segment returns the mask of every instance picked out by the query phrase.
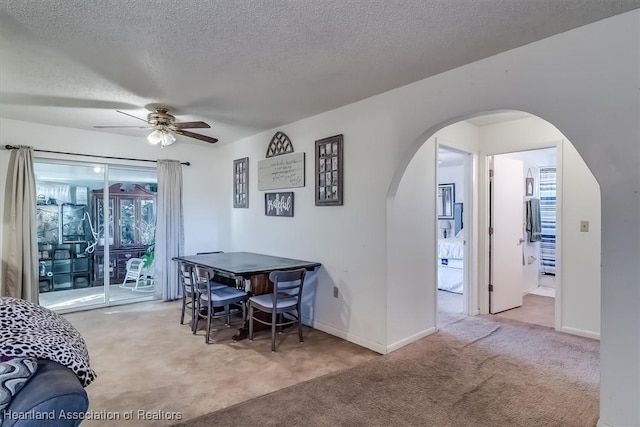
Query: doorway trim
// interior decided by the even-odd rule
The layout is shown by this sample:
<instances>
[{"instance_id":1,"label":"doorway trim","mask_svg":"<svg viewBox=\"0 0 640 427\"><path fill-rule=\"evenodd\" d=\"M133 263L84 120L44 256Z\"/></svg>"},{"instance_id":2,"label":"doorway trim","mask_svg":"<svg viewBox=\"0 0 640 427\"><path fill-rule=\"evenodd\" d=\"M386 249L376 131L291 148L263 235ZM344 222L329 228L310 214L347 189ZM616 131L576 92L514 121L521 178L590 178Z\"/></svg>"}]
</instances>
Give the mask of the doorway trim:
<instances>
[{"instance_id":1,"label":"doorway trim","mask_svg":"<svg viewBox=\"0 0 640 427\"><path fill-rule=\"evenodd\" d=\"M521 147L517 150L495 150L482 152L482 169L479 173L481 193L479 202L484 213L480 229L479 245L481 249L480 260L479 291L478 300L481 314L489 314L489 270L490 266L489 251L490 237L489 239L490 214L489 191L490 179L489 181L490 157L497 155L524 152L552 148L556 149L556 280L554 310L554 320L555 330L563 331L562 322L562 272L563 268L562 257L562 230L563 224L562 207L562 177L563 173L562 168L563 160L562 156L564 140L559 140L528 147ZM568 333L576 334L572 330Z\"/></svg>"},{"instance_id":2,"label":"doorway trim","mask_svg":"<svg viewBox=\"0 0 640 427\"><path fill-rule=\"evenodd\" d=\"M478 216L476 207L477 193L477 154L460 149L446 143L446 139L435 137L436 150L435 163L435 168L439 173L440 167L438 162L440 148L463 155L463 180L465 191L463 201L463 227L465 231L464 257L463 264L463 315L475 315L479 314L477 299L478 284L477 263L478 258L476 241L477 220ZM438 287L437 284L435 288L436 311L437 313ZM434 261L435 266L436 278L438 274L438 261L437 256ZM438 253L438 238L434 242L436 255ZM434 195L436 199L434 205L437 204L437 191ZM440 180L437 172L436 177L436 183ZM435 227L437 228L438 220L436 215ZM436 228L436 237L439 231Z\"/></svg>"}]
</instances>

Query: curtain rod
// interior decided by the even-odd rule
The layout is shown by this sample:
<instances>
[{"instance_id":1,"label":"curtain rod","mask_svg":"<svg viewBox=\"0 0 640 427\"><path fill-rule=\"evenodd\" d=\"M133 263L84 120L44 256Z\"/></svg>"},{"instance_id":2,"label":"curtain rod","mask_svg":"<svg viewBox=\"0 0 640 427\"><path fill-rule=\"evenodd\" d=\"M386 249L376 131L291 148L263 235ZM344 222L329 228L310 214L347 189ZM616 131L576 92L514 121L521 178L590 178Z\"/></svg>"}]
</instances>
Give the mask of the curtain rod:
<instances>
[{"instance_id":1,"label":"curtain rod","mask_svg":"<svg viewBox=\"0 0 640 427\"><path fill-rule=\"evenodd\" d=\"M157 160L140 159L120 157L83 154L67 152L54 151L48 150L34 149L34 151L39 152L59 154L70 155L83 156L101 158L107 159L124 160L133 161L150 162L157 163ZM18 149L19 148L11 145L5 145L5 149L10 150ZM190 166L190 162L180 162L181 165Z\"/></svg>"}]
</instances>

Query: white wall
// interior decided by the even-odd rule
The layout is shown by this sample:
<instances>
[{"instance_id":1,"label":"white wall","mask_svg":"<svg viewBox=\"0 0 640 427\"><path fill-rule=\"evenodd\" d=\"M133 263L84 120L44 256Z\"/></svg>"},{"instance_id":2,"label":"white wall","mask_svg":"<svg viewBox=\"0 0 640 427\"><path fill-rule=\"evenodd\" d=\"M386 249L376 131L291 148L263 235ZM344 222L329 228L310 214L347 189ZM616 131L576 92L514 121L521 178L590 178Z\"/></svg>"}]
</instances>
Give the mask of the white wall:
<instances>
[{"instance_id":1,"label":"white wall","mask_svg":"<svg viewBox=\"0 0 640 427\"><path fill-rule=\"evenodd\" d=\"M387 316L388 320L387 341L387 350L391 351L414 338L419 338L436 330L436 313L434 308L436 303L437 273L436 261L437 255L437 235L440 231L436 226L436 207L435 203L437 142L465 152L474 152L478 150L478 131L476 127L465 122L458 122L441 130L426 141L420 148L407 166L396 193L394 202L389 208L388 213L390 226L387 230L388 246L392 248L402 248L402 250L390 250L388 254L389 271L395 271L387 278ZM437 170L439 182L456 182L456 202L464 202L464 194L458 197L458 182L464 189L463 180L464 176L462 167L442 167ZM460 170L458 176L443 177L444 170Z\"/></svg>"},{"instance_id":2,"label":"white wall","mask_svg":"<svg viewBox=\"0 0 640 427\"><path fill-rule=\"evenodd\" d=\"M281 128L292 140L297 151L307 152L307 167L311 168L313 140L341 133L345 136L345 204L341 207L314 207L311 170L307 172L308 186L296 190L296 215L293 219L263 217L262 193L256 191L255 168L274 132L269 131L223 147L192 147L177 158L207 163L192 167L187 183L190 202L199 203L188 219L187 247L192 250L217 241L224 250L243 249L293 256L321 262L311 320L318 327L383 352L435 328L434 295L414 289L429 276L411 257L416 250L399 220L396 198L402 196L399 185L413 156L438 129L479 112L508 109L526 111L546 119L558 127L576 147L598 179L602 192L602 267L601 422L612 426L640 425L637 403L640 399L640 290L637 282L640 275L640 228L636 227L640 211L640 167L638 83L640 72L640 12L636 10L534 43ZM252 168L250 209L231 209L231 160L249 155ZM36 139L25 124L23 133L16 130L19 124L12 122L10 132L3 126L2 143L37 143L59 148L72 145L64 135L45 139L42 131ZM98 152L93 143L105 142L100 151L113 151L102 138L74 139L74 148ZM426 197L425 220L434 223L434 197ZM431 188L435 190L435 170L423 172ZM341 298L331 298L333 284L340 288ZM117 145L118 152L129 152L126 142ZM435 157L435 147L428 156Z\"/></svg>"}]
</instances>

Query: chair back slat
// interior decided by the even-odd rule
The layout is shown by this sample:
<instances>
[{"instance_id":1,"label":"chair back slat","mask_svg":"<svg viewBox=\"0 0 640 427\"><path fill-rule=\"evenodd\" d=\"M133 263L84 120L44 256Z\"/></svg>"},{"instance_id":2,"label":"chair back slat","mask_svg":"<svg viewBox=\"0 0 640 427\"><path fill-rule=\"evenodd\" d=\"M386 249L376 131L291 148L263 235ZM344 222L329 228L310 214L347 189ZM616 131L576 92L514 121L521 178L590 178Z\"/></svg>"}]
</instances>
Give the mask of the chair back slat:
<instances>
[{"instance_id":1,"label":"chair back slat","mask_svg":"<svg viewBox=\"0 0 640 427\"><path fill-rule=\"evenodd\" d=\"M273 302L275 307L277 299L297 297L299 303L300 302L304 280L307 271L303 267L302 269L281 271L281 270L271 272L269 275L269 279L274 283L273 298Z\"/></svg>"},{"instance_id":2,"label":"chair back slat","mask_svg":"<svg viewBox=\"0 0 640 427\"><path fill-rule=\"evenodd\" d=\"M179 264L180 268L180 275L182 283L182 285L186 285L189 286L192 284L193 280L193 268L192 264L185 262L181 261Z\"/></svg>"},{"instance_id":3,"label":"chair back slat","mask_svg":"<svg viewBox=\"0 0 640 427\"><path fill-rule=\"evenodd\" d=\"M269 275L269 279L274 283L278 282L282 283L287 282L291 282L299 280L303 281L306 273L306 269L302 268L303 269L289 270L282 270L272 271Z\"/></svg>"}]
</instances>

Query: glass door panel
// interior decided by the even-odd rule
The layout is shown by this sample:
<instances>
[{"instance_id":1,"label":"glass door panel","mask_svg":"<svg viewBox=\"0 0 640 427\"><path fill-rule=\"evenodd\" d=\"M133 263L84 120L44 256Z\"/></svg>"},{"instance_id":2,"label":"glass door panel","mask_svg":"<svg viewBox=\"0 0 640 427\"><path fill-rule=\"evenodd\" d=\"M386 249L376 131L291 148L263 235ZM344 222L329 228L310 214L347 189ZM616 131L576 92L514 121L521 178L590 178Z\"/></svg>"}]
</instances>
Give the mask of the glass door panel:
<instances>
[{"instance_id":1,"label":"glass door panel","mask_svg":"<svg viewBox=\"0 0 640 427\"><path fill-rule=\"evenodd\" d=\"M152 261L153 253L153 244L155 240L155 203L157 187L156 169L148 169L113 166L109 166L109 200L115 205L115 240L110 253L114 276L111 280L110 293L110 303L127 302L152 299L154 294L153 271Z\"/></svg>"},{"instance_id":2,"label":"glass door panel","mask_svg":"<svg viewBox=\"0 0 640 427\"><path fill-rule=\"evenodd\" d=\"M101 247L105 245L104 218L104 202L101 197L96 199L97 205L97 219L96 223L98 231L98 243ZM114 228L113 205L113 200L109 198L109 213L108 211L109 219L108 244L113 245Z\"/></svg>"},{"instance_id":3,"label":"glass door panel","mask_svg":"<svg viewBox=\"0 0 640 427\"><path fill-rule=\"evenodd\" d=\"M140 240L143 245L148 246L152 245L155 239L155 226L156 222L155 203L155 199L142 199L140 202L140 224L139 228L140 234Z\"/></svg>"},{"instance_id":4,"label":"glass door panel","mask_svg":"<svg viewBox=\"0 0 640 427\"><path fill-rule=\"evenodd\" d=\"M41 305L53 310L71 310L83 307L104 305L106 301L104 288L97 279L95 271L105 271L101 264L101 258L96 256L96 251L99 235L96 222L93 216L93 203L90 197L91 189L104 187L104 167L92 165L55 162L35 161L34 166L36 177L36 224L38 240L38 261L40 300Z\"/></svg>"}]
</instances>

